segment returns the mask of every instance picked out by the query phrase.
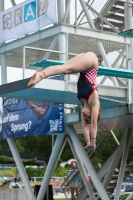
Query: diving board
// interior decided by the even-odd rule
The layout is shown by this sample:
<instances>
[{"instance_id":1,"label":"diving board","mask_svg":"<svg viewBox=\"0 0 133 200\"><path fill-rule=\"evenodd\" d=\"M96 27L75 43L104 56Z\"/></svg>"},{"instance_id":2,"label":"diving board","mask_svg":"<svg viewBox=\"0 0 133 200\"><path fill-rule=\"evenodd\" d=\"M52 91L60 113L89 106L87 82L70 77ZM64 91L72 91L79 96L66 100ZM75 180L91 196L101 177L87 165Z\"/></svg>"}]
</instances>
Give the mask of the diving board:
<instances>
[{"instance_id":1,"label":"diving board","mask_svg":"<svg viewBox=\"0 0 133 200\"><path fill-rule=\"evenodd\" d=\"M30 88L27 86L30 79L31 78L26 78L28 79L25 79L17 81L10 83L4 84L0 86L0 97L12 98L21 99L28 101L39 101L43 102L47 101L57 103L72 104L76 105L80 105L80 103L77 97L77 93L66 91L61 91L49 89L41 88L39 88L39 84L40 83L36 84L36 88ZM109 99L101 97L99 97L100 99L101 108L107 108L125 105L127 104L125 100L123 98L123 102L121 101L116 101Z\"/></svg>"},{"instance_id":2,"label":"diving board","mask_svg":"<svg viewBox=\"0 0 133 200\"><path fill-rule=\"evenodd\" d=\"M129 79L133 79L133 70L113 68L100 66L98 68L98 75L102 75L116 77ZM64 63L63 61L47 60L41 60L43 61L39 61L34 63L29 64L29 66L35 67L39 67L46 68L50 66L63 65Z\"/></svg>"},{"instance_id":3,"label":"diving board","mask_svg":"<svg viewBox=\"0 0 133 200\"><path fill-rule=\"evenodd\" d=\"M74 104L80 104L79 100L77 98L76 93L64 91L53 90L38 88L29 88L28 85L30 78L26 78L28 79L25 79L17 81L10 83L4 84L0 86L0 97L14 98L27 100L32 101L39 101L43 102L46 101L59 103Z\"/></svg>"},{"instance_id":4,"label":"diving board","mask_svg":"<svg viewBox=\"0 0 133 200\"><path fill-rule=\"evenodd\" d=\"M128 30L118 33L119 36L123 36L131 38L133 38L133 29L129 29L131 30Z\"/></svg>"}]
</instances>

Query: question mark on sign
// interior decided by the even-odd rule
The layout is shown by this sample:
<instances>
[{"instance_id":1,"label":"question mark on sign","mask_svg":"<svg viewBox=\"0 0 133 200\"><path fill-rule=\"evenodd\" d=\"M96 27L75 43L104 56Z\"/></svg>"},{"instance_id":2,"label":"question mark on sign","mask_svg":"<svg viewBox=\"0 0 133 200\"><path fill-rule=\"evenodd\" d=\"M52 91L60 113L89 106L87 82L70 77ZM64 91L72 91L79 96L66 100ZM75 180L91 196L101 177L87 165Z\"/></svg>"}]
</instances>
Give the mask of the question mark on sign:
<instances>
[{"instance_id":1,"label":"question mark on sign","mask_svg":"<svg viewBox=\"0 0 133 200\"><path fill-rule=\"evenodd\" d=\"M30 130L31 126L32 122L30 121L28 122L29 128Z\"/></svg>"}]
</instances>

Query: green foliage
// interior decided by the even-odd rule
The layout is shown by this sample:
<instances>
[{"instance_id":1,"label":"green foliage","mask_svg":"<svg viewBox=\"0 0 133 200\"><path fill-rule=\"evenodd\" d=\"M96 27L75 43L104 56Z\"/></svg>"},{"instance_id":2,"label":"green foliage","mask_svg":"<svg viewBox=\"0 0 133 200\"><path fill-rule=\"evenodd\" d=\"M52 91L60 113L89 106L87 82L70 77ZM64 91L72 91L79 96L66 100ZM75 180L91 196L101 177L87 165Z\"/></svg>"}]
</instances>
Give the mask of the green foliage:
<instances>
[{"instance_id":1,"label":"green foliage","mask_svg":"<svg viewBox=\"0 0 133 200\"><path fill-rule=\"evenodd\" d=\"M0 177L15 177L17 174L18 173L16 168L12 168L11 170L7 170L3 171L0 170Z\"/></svg>"},{"instance_id":2,"label":"green foliage","mask_svg":"<svg viewBox=\"0 0 133 200\"><path fill-rule=\"evenodd\" d=\"M63 177L67 175L67 171L71 168L70 167L68 168L64 167L66 168L59 167L56 167L55 171L53 175L53 176L58 177Z\"/></svg>"},{"instance_id":3,"label":"green foliage","mask_svg":"<svg viewBox=\"0 0 133 200\"><path fill-rule=\"evenodd\" d=\"M15 177L18 173L18 172L17 168L12 168L11 170Z\"/></svg>"},{"instance_id":4,"label":"green foliage","mask_svg":"<svg viewBox=\"0 0 133 200\"><path fill-rule=\"evenodd\" d=\"M23 154L24 153L30 154L43 156L44 158L49 159L50 155L51 155L52 147L52 136L50 135L44 135L46 136L41 136L27 137L19 138L15 139L15 142L19 140L19 141L21 145L21 147L23 147ZM22 150L22 149L19 149L20 151L18 152L22 152L21 150Z\"/></svg>"},{"instance_id":5,"label":"green foliage","mask_svg":"<svg viewBox=\"0 0 133 200\"><path fill-rule=\"evenodd\" d=\"M29 137L17 138L15 139L16 145L19 151L27 154L39 155L45 157L43 158L49 159L50 156L52 151L52 135L46 135L44 136L39 136ZM91 160L96 170L99 170L99 167L97 163L99 163L103 164L115 150L117 146L118 146L111 133L109 131L109 133L105 139L103 141L97 148L95 152L91 157ZM58 164L59 164L64 161L64 162L69 160L70 159L74 158L74 157L69 144L67 141L66 144L62 152L61 157L59 160ZM4 150L8 151L10 150L6 140L0 140L0 150ZM119 141L120 141L123 134L123 130L117 130L119 131L114 131L115 134ZM79 138L82 145L83 146L87 145L86 144L83 134L78 134L78 138ZM30 159L24 164L29 164L29 165L33 164L35 160ZM100 135L101 137L102 132L99 132L97 136L97 141ZM8 163L8 160L3 159L3 163ZM54 136L55 141L56 140L56 136ZM104 134L105 136L105 131Z\"/></svg>"},{"instance_id":6,"label":"green foliage","mask_svg":"<svg viewBox=\"0 0 133 200\"><path fill-rule=\"evenodd\" d=\"M34 159L29 159L24 161L24 163L23 161L24 165L33 165L37 160L37 158L32 158Z\"/></svg>"},{"instance_id":7,"label":"green foliage","mask_svg":"<svg viewBox=\"0 0 133 200\"><path fill-rule=\"evenodd\" d=\"M44 168L38 168L28 167L27 169L26 167L26 172L29 177L43 177L46 170L45 166ZM53 175L54 176L59 177L63 177L67 175L67 171L70 169L70 165L68 168L64 167L66 168L59 167L57 166Z\"/></svg>"},{"instance_id":8,"label":"green foliage","mask_svg":"<svg viewBox=\"0 0 133 200\"><path fill-rule=\"evenodd\" d=\"M45 172L46 168L37 169L39 168L36 169L31 167L27 168L26 167L26 172L29 177L43 177Z\"/></svg>"},{"instance_id":9,"label":"green foliage","mask_svg":"<svg viewBox=\"0 0 133 200\"><path fill-rule=\"evenodd\" d=\"M0 155L0 164L5 164L9 162L10 161L10 157L2 155Z\"/></svg>"},{"instance_id":10,"label":"green foliage","mask_svg":"<svg viewBox=\"0 0 133 200\"><path fill-rule=\"evenodd\" d=\"M20 153L24 152L24 148L21 143L19 139L16 139L15 144L16 142L16 146L17 148Z\"/></svg>"},{"instance_id":11,"label":"green foliage","mask_svg":"<svg viewBox=\"0 0 133 200\"><path fill-rule=\"evenodd\" d=\"M10 150L9 146L7 142L7 140L0 140L0 150L5 151L3 150L9 151Z\"/></svg>"}]
</instances>

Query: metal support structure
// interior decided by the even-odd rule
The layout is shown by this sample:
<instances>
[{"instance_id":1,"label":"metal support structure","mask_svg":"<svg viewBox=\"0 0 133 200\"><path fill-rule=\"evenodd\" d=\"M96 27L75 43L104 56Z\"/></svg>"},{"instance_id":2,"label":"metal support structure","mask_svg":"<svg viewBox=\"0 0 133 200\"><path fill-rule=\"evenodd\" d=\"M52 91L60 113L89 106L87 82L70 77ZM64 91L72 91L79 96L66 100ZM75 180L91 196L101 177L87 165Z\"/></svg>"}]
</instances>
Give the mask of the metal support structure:
<instances>
[{"instance_id":1,"label":"metal support structure","mask_svg":"<svg viewBox=\"0 0 133 200\"><path fill-rule=\"evenodd\" d=\"M119 173L118 178L116 189L116 191L115 195L114 200L118 200L119 198L120 193L121 189L121 187L123 179L125 167L127 159L129 149L130 143L132 136L133 129L129 128L127 131L127 135L126 133L127 136L125 145L123 153L123 155L122 159Z\"/></svg>"},{"instance_id":2,"label":"metal support structure","mask_svg":"<svg viewBox=\"0 0 133 200\"><path fill-rule=\"evenodd\" d=\"M12 4L12 6L16 6L15 0L10 0Z\"/></svg>"},{"instance_id":3,"label":"metal support structure","mask_svg":"<svg viewBox=\"0 0 133 200\"><path fill-rule=\"evenodd\" d=\"M60 60L66 62L66 41L66 37L64 33L60 33L59 35L58 33L58 41L59 47L59 51L64 52L65 52L64 54L60 54Z\"/></svg>"},{"instance_id":4,"label":"metal support structure","mask_svg":"<svg viewBox=\"0 0 133 200\"><path fill-rule=\"evenodd\" d=\"M86 5L84 1L85 0L79 0L81 5L86 17L88 22L90 26L90 28L96 29L95 28L95 27L93 23L90 15Z\"/></svg>"},{"instance_id":5,"label":"metal support structure","mask_svg":"<svg viewBox=\"0 0 133 200\"><path fill-rule=\"evenodd\" d=\"M23 47L23 80L25 77L25 64L26 58L25 60L26 53L25 55L26 49L24 45Z\"/></svg>"},{"instance_id":6,"label":"metal support structure","mask_svg":"<svg viewBox=\"0 0 133 200\"><path fill-rule=\"evenodd\" d=\"M114 62L111 66L111 67L115 67L119 61L122 57L125 51L125 49L123 49L119 54L115 61ZM101 84L102 84L106 81L107 77L106 76L104 77L103 78L100 83ZM109 76L109 78L110 78L110 77Z\"/></svg>"},{"instance_id":7,"label":"metal support structure","mask_svg":"<svg viewBox=\"0 0 133 200\"><path fill-rule=\"evenodd\" d=\"M132 0L126 0L125 5L125 29L132 29ZM130 39L130 47L128 49L128 55L129 53L128 59L130 58L132 59L128 61L131 61L127 63L128 65L128 69L132 70L133 68L133 49L132 51L133 45L133 39ZM129 103L132 103L133 99L132 101L133 95L132 97L133 93L133 90L132 85L133 87L133 82L132 80L128 80L128 95Z\"/></svg>"},{"instance_id":8,"label":"metal support structure","mask_svg":"<svg viewBox=\"0 0 133 200\"><path fill-rule=\"evenodd\" d=\"M123 152L123 149L125 144L126 136L127 136L125 131L125 134L123 136L119 146L118 146L116 150L110 157L102 167L102 168L99 170L98 175L100 179L104 177L105 173L106 174L105 181L104 179L103 185L105 189L106 189L111 179L116 167ZM97 200L100 198L98 197L97 197Z\"/></svg>"},{"instance_id":9,"label":"metal support structure","mask_svg":"<svg viewBox=\"0 0 133 200\"><path fill-rule=\"evenodd\" d=\"M131 66L130 69L133 70L133 39L131 37L130 39L130 46L131 54L131 58L130 62ZM131 88L131 92L132 102L130 103L133 103L133 81L131 80L130 79L131 83L131 87L130 90Z\"/></svg>"},{"instance_id":10,"label":"metal support structure","mask_svg":"<svg viewBox=\"0 0 133 200\"><path fill-rule=\"evenodd\" d=\"M127 4L126 2L126 8L127 22L127 30L132 28L133 23L132 22L132 0L126 0Z\"/></svg>"},{"instance_id":11,"label":"metal support structure","mask_svg":"<svg viewBox=\"0 0 133 200\"><path fill-rule=\"evenodd\" d=\"M121 50L123 51L121 51L116 59L112 65L112 67L115 67L118 63L122 57L125 52L125 48L123 49Z\"/></svg>"},{"instance_id":12,"label":"metal support structure","mask_svg":"<svg viewBox=\"0 0 133 200\"><path fill-rule=\"evenodd\" d=\"M74 23L77 27L77 0L75 0L75 23Z\"/></svg>"},{"instance_id":13,"label":"metal support structure","mask_svg":"<svg viewBox=\"0 0 133 200\"><path fill-rule=\"evenodd\" d=\"M86 171L82 162L82 160L77 151L71 139L70 140L70 136L68 140L70 145L70 146L74 156L77 162L78 166L80 172L84 183L88 194L90 199L91 200L95 200L96 198L92 187L89 180L88 180Z\"/></svg>"},{"instance_id":14,"label":"metal support structure","mask_svg":"<svg viewBox=\"0 0 133 200\"><path fill-rule=\"evenodd\" d=\"M117 33L120 31L111 23L106 19L99 13L93 8L88 4L86 3L90 10L96 14L98 18L99 18L103 21L101 22L104 22L109 26Z\"/></svg>"},{"instance_id":15,"label":"metal support structure","mask_svg":"<svg viewBox=\"0 0 133 200\"><path fill-rule=\"evenodd\" d=\"M126 136L127 136L125 131L125 134L124 134L119 146L118 146L113 158L111 164L110 162L110 166L109 166L107 174L103 183L103 184L106 189L111 179L117 165L121 156L122 156L123 150L124 144L125 146Z\"/></svg>"},{"instance_id":16,"label":"metal support structure","mask_svg":"<svg viewBox=\"0 0 133 200\"><path fill-rule=\"evenodd\" d=\"M55 46L56 45L58 40L58 36L55 36L55 37L52 42L51 45L50 45L48 50L53 50ZM52 52L48 51L45 53L45 57L44 55L43 60L48 59L51 53ZM37 70L38 72L42 70L42 68L37 68Z\"/></svg>"},{"instance_id":17,"label":"metal support structure","mask_svg":"<svg viewBox=\"0 0 133 200\"><path fill-rule=\"evenodd\" d=\"M64 14L64 1L60 0L57 0L58 14L58 22L59 24L63 22L62 21Z\"/></svg>"},{"instance_id":18,"label":"metal support structure","mask_svg":"<svg viewBox=\"0 0 133 200\"><path fill-rule=\"evenodd\" d=\"M68 36L66 32L66 34L62 33L58 34L58 41L59 47L59 51L64 52L66 52L64 54L60 54L60 60L66 62L68 58ZM65 75L65 91L69 90L68 89L68 81L69 75ZM70 106L66 104L65 106L68 107ZM65 111L68 112L68 110Z\"/></svg>"},{"instance_id":19,"label":"metal support structure","mask_svg":"<svg viewBox=\"0 0 133 200\"><path fill-rule=\"evenodd\" d=\"M107 173L110 166L110 164L112 161L114 157L115 153L115 151L103 165L99 171L98 174L98 176L100 179L103 178L106 173Z\"/></svg>"},{"instance_id":20,"label":"metal support structure","mask_svg":"<svg viewBox=\"0 0 133 200\"><path fill-rule=\"evenodd\" d=\"M91 176L93 183L98 193L102 200L103 199L109 200L109 198L102 184L101 183L101 182L98 177L89 158L88 157L88 156L81 144L73 127L69 125L66 125L66 129L73 142L76 149L78 149L78 152L86 168Z\"/></svg>"},{"instance_id":21,"label":"metal support structure","mask_svg":"<svg viewBox=\"0 0 133 200\"><path fill-rule=\"evenodd\" d=\"M9 138L11 139L7 139L7 141L9 145L11 151L17 167L19 171L22 181L25 187L25 189L27 193L29 200L36 200L36 199L34 195L31 187L26 173L21 159L19 155L19 153L17 149L13 139Z\"/></svg>"},{"instance_id":22,"label":"metal support structure","mask_svg":"<svg viewBox=\"0 0 133 200\"><path fill-rule=\"evenodd\" d=\"M0 0L0 12L4 11L4 0Z\"/></svg>"},{"instance_id":23,"label":"metal support structure","mask_svg":"<svg viewBox=\"0 0 133 200\"><path fill-rule=\"evenodd\" d=\"M70 9L71 0L68 0L67 3L64 16L62 22L65 23Z\"/></svg>"},{"instance_id":24,"label":"metal support structure","mask_svg":"<svg viewBox=\"0 0 133 200\"><path fill-rule=\"evenodd\" d=\"M39 192L37 198L37 200L43 200L45 194L47 189L47 187L49 183L51 177L56 167L58 160L60 157L62 151L65 144L65 134L59 134L56 139L51 155L48 163L44 178L43 179Z\"/></svg>"},{"instance_id":25,"label":"metal support structure","mask_svg":"<svg viewBox=\"0 0 133 200\"><path fill-rule=\"evenodd\" d=\"M102 44L101 41L98 41L98 45L99 49L104 61L106 66L111 67L109 61L108 61L106 53ZM111 77L110 78L112 81L114 85L114 86L118 86L118 84L116 78L112 77L114 78Z\"/></svg>"},{"instance_id":26,"label":"metal support structure","mask_svg":"<svg viewBox=\"0 0 133 200\"><path fill-rule=\"evenodd\" d=\"M5 52L2 54L0 54L1 66L1 83L3 84L7 83L7 76L6 63L6 59ZM0 12L4 11L4 0L1 0L0 3Z\"/></svg>"},{"instance_id":27,"label":"metal support structure","mask_svg":"<svg viewBox=\"0 0 133 200\"><path fill-rule=\"evenodd\" d=\"M1 54L0 56L1 60L1 80L2 84L8 83L7 82L7 73L6 60L6 55L5 54Z\"/></svg>"},{"instance_id":28,"label":"metal support structure","mask_svg":"<svg viewBox=\"0 0 133 200\"><path fill-rule=\"evenodd\" d=\"M64 52L65 52L64 54L60 54L60 60L66 62L66 58L67 60L66 55L69 54L65 51L67 50L67 44L68 46L67 42L66 35L67 34L62 33L58 34L58 41L59 47L59 51ZM65 82L66 84L65 89L67 92L68 86L68 75L65 75Z\"/></svg>"},{"instance_id":29,"label":"metal support structure","mask_svg":"<svg viewBox=\"0 0 133 200\"><path fill-rule=\"evenodd\" d=\"M120 144L113 131L112 130L110 131L115 140L118 145Z\"/></svg>"}]
</instances>

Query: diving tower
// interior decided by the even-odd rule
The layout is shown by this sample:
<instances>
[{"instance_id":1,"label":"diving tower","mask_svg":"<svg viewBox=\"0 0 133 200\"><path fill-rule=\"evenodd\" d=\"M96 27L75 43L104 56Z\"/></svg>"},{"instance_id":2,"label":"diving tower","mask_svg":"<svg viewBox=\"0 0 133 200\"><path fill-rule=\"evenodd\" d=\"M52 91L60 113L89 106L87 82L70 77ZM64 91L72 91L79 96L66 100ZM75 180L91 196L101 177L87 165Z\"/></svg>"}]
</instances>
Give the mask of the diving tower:
<instances>
[{"instance_id":1,"label":"diving tower","mask_svg":"<svg viewBox=\"0 0 133 200\"><path fill-rule=\"evenodd\" d=\"M132 87L132 81L133 77L131 52L132 48L131 40L127 37L123 36L118 36L118 32L131 29L132 25L131 19L132 17L132 0L126 0L128 6L124 7L122 1L122 7L118 8L121 2L114 0L108 1L101 12L96 13L93 7L93 1L86 2L82 0L77 1L81 9L81 13L76 13L77 5L75 2L75 21L71 23L69 10L70 10L72 2L68 0L64 7L64 1L58 0L58 23L34 33L26 35L10 42L1 44L0 49L0 59L2 79L2 84L0 87L0 97L24 99L25 100L60 102L69 105L80 106L76 96L76 84L78 74L66 76L65 80L60 84L59 80L44 79L33 88L28 88L27 84L30 78L26 76L25 69L33 69L39 71L44 67L42 60L47 61L49 67L49 60L53 60L59 64L59 60L62 64L67 60L82 52L93 51L98 56L99 64L99 73L98 78L101 78L98 85L99 91L99 95L101 106L101 118L98 124L98 131L111 131L121 129L126 129L119 146L98 172L96 172L86 152L79 141L77 135L82 133L81 125L81 121L79 113L69 113L65 114L65 122L66 130L64 134L58 134L47 168L37 199L42 200L45 194L51 176L54 171L61 153L65 144L66 140L68 140L74 156L77 161L79 169L85 185L84 191L81 192L79 199L84 199L88 195L91 200L96 200L94 189L88 180L85 171L85 167L91 175L93 184L102 200L109 200L106 190L112 177L119 160L122 158L116 190L115 200L119 198L120 188L123 178L124 170L128 153L129 147L133 139L132 133L133 131L133 126ZM31 189L19 154L15 144L13 138L8 138L7 140L17 166L24 183L29 200L36 200ZM18 80L11 83L7 83L7 70L6 66L9 66L23 69L23 75L22 80ZM108 22L109 15L113 18L118 16L114 12L123 13L123 8L127 12L126 21L121 21L115 28L116 22ZM90 11L99 16L93 21L91 18ZM4 0L0 0L0 9L4 10ZM104 85L107 79L111 81L112 85ZM116 54L115 58L111 61L112 52ZM99 181L106 175L103 184ZM38 66L28 66L32 63L38 64ZM11 1L14 7L16 1ZM39 66L40 59L43 64ZM110 27L110 32L105 31ZM104 24L104 28L100 27ZM113 9L113 16L111 13ZM131 196L127 198L130 200ZM87 26L82 25L87 24Z\"/></svg>"}]
</instances>

